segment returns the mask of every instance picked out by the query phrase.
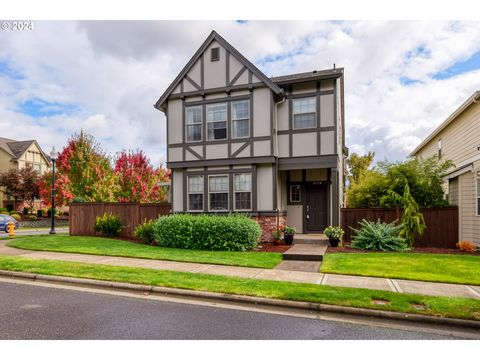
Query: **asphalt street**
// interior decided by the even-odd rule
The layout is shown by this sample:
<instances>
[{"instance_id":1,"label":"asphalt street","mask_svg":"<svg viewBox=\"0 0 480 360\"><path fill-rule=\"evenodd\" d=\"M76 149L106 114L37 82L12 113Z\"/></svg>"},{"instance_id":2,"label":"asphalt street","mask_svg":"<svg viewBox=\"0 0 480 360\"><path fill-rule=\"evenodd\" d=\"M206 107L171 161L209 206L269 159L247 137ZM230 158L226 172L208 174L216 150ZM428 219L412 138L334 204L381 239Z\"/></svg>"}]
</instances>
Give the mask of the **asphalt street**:
<instances>
[{"instance_id":1,"label":"asphalt street","mask_svg":"<svg viewBox=\"0 0 480 360\"><path fill-rule=\"evenodd\" d=\"M144 299L39 286L0 282L0 339L200 339L366 339L453 339L453 337L420 332L391 329L333 321L329 321L256 312Z\"/></svg>"}]
</instances>

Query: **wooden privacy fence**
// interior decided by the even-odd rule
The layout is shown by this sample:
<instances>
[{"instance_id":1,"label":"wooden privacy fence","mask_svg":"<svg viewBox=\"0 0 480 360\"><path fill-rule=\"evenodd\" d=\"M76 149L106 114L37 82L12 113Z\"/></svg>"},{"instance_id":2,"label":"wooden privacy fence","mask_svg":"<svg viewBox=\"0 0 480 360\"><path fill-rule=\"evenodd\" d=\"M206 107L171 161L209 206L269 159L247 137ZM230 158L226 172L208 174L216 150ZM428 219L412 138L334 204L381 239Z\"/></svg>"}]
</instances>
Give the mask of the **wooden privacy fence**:
<instances>
[{"instance_id":1,"label":"wooden privacy fence","mask_svg":"<svg viewBox=\"0 0 480 360\"><path fill-rule=\"evenodd\" d=\"M422 213L427 227L422 236L416 236L414 244L415 247L455 248L458 241L459 233L459 228L458 207L449 207L447 208L420 208ZM345 233L344 241L351 242L351 235L355 234L349 227L360 229L358 222L364 219L371 221L377 221L377 219L389 223L397 219L400 219L403 214L403 209L361 208L341 208L341 226Z\"/></svg>"},{"instance_id":2,"label":"wooden privacy fence","mask_svg":"<svg viewBox=\"0 0 480 360\"><path fill-rule=\"evenodd\" d=\"M92 202L90 203L74 203L70 204L69 215L69 229L70 235L100 235L93 230L96 217L101 216L106 213L116 215L121 219L123 225L125 226L119 236L133 238L135 228L146 220L156 219L160 216L169 215L171 208L171 204L167 203L151 203L147 204L133 203L98 203Z\"/></svg>"}]
</instances>

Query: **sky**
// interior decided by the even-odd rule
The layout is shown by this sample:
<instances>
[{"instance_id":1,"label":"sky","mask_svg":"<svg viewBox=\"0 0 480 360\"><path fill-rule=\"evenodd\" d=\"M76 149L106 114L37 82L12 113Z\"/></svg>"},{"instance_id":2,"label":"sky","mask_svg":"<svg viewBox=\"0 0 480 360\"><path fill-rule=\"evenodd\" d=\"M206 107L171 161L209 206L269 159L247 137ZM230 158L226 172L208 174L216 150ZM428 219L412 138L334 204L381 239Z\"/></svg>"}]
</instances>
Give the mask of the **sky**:
<instances>
[{"instance_id":1,"label":"sky","mask_svg":"<svg viewBox=\"0 0 480 360\"><path fill-rule=\"evenodd\" d=\"M346 143L351 152L364 153L375 150L377 160L401 161L432 131L475 91L480 89L480 22L442 21L86 21L36 21L31 31L0 31L0 136L19 140L36 139L47 153L54 145L58 150L64 147L69 137L82 129L95 136L105 151L113 155L124 149L143 149L156 166L165 161L165 117L153 105L209 34L214 29L269 77L330 68L334 65L345 68L345 105Z\"/></svg>"}]
</instances>

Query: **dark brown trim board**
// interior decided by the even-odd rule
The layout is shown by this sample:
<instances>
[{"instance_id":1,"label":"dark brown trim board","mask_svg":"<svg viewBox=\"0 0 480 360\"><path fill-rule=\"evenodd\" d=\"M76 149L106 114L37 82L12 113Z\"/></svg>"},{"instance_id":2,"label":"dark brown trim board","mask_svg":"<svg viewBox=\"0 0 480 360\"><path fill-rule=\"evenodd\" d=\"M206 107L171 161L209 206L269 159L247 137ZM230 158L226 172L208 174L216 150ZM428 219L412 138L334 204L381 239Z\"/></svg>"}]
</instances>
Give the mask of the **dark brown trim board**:
<instances>
[{"instance_id":1,"label":"dark brown trim board","mask_svg":"<svg viewBox=\"0 0 480 360\"><path fill-rule=\"evenodd\" d=\"M171 169L182 168L194 167L211 166L218 166L239 165L243 165L255 163L257 164L270 163L274 163L275 159L272 155L267 157L254 157L227 159L198 160L191 161L171 162L167 162L167 167Z\"/></svg>"}]
</instances>

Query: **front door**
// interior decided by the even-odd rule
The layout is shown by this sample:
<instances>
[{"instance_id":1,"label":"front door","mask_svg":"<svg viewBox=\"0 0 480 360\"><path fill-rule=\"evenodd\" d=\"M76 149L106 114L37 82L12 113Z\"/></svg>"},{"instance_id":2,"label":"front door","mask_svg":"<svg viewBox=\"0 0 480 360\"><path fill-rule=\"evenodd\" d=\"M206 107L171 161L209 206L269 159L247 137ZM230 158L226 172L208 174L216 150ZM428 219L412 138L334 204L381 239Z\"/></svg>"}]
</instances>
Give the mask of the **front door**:
<instances>
[{"instance_id":1,"label":"front door","mask_svg":"<svg viewBox=\"0 0 480 360\"><path fill-rule=\"evenodd\" d=\"M323 231L327 226L327 186L324 184L307 184L306 189L306 231Z\"/></svg>"}]
</instances>

